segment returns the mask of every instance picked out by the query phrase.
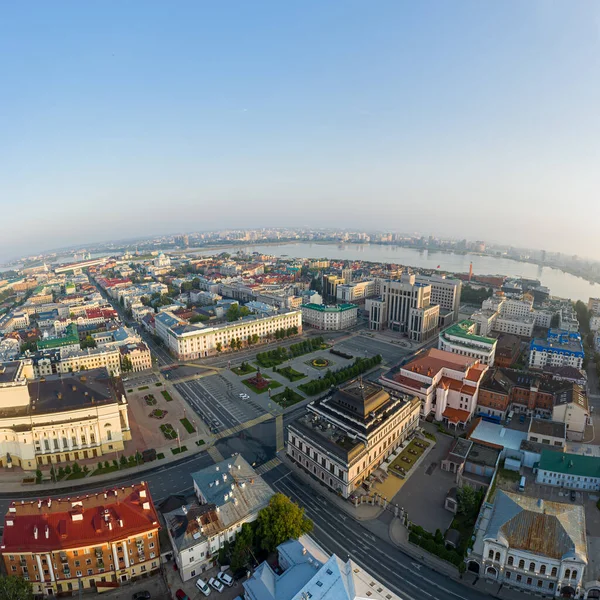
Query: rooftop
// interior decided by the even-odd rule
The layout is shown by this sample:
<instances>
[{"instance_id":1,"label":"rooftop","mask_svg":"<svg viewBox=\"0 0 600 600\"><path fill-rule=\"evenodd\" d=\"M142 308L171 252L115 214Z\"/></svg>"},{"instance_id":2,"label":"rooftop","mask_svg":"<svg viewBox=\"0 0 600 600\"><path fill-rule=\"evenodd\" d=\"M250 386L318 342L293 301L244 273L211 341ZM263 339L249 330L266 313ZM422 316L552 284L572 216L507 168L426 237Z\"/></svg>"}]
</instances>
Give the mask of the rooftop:
<instances>
[{"instance_id":1,"label":"rooftop","mask_svg":"<svg viewBox=\"0 0 600 600\"><path fill-rule=\"evenodd\" d=\"M335 305L324 305L312 303L304 304L301 307L312 310L316 310L320 312L339 312L358 309L357 305L348 303L339 304Z\"/></svg>"},{"instance_id":2,"label":"rooftop","mask_svg":"<svg viewBox=\"0 0 600 600\"><path fill-rule=\"evenodd\" d=\"M558 454L543 450L539 463L539 469L554 472L579 476L600 478L600 457L583 455L579 454L563 453Z\"/></svg>"},{"instance_id":3,"label":"rooftop","mask_svg":"<svg viewBox=\"0 0 600 600\"><path fill-rule=\"evenodd\" d=\"M439 334L445 337L450 336L461 338L467 342L470 341L492 346L496 343L496 339L478 335L471 333L471 330L475 328L475 321L464 320L454 324Z\"/></svg>"},{"instance_id":4,"label":"rooftop","mask_svg":"<svg viewBox=\"0 0 600 600\"><path fill-rule=\"evenodd\" d=\"M552 502L498 490L495 499L494 506L484 538L503 539L510 548L527 551L559 560L565 558L577 558L587 562L587 553L584 510L581 505Z\"/></svg>"},{"instance_id":5,"label":"rooftop","mask_svg":"<svg viewBox=\"0 0 600 600\"><path fill-rule=\"evenodd\" d=\"M146 483L142 482L124 487L118 487L101 492L68 498L12 502L6 515L1 548L1 552L42 552L93 546L148 532L159 527L157 514Z\"/></svg>"},{"instance_id":6,"label":"rooftop","mask_svg":"<svg viewBox=\"0 0 600 600\"><path fill-rule=\"evenodd\" d=\"M532 419L530 426L529 433L566 439L566 424L563 422L557 422L544 419Z\"/></svg>"}]
</instances>

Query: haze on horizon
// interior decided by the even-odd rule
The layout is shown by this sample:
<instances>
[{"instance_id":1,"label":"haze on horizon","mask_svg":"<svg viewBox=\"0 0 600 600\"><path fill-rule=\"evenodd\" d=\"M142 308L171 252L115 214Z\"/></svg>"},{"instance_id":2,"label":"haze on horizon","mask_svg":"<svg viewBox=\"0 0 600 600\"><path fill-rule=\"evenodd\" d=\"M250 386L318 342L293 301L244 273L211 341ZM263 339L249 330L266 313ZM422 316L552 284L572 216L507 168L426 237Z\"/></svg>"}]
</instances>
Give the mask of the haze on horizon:
<instances>
[{"instance_id":1,"label":"haze on horizon","mask_svg":"<svg viewBox=\"0 0 600 600\"><path fill-rule=\"evenodd\" d=\"M349 1L340 3L270 2L199 3L133 2L4 4L0 21L0 72L4 88L0 103L0 259L76 244L170 232L249 227L298 225L423 232L460 238L479 239L600 258L600 244L588 225L599 217L600 158L600 4L590 0L555 2L540 0L501 3L385 0L375 3Z\"/></svg>"}]
</instances>

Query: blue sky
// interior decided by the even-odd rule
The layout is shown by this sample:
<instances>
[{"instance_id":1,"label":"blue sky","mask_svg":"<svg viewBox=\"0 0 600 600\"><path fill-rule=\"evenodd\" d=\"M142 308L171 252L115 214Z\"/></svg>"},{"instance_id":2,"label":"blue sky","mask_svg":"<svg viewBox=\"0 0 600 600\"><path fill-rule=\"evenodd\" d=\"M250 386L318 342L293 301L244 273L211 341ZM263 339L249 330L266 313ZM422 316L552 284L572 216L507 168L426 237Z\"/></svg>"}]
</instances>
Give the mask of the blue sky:
<instances>
[{"instance_id":1,"label":"blue sky","mask_svg":"<svg viewBox=\"0 0 600 600\"><path fill-rule=\"evenodd\" d=\"M377 228L486 239L600 257L600 242L586 223L600 217L600 4L592 1L413 2L393 1L237 2L53 2L5 3L0 10L0 258L76 243L133 236L224 227L295 225Z\"/></svg>"}]
</instances>

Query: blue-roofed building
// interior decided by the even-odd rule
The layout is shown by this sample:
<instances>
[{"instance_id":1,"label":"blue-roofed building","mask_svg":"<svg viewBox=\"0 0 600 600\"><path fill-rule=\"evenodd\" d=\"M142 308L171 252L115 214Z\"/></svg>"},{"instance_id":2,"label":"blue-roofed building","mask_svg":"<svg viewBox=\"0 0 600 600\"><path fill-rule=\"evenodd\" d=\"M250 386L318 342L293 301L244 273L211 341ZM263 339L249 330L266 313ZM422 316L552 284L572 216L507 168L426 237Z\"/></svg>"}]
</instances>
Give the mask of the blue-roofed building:
<instances>
[{"instance_id":1,"label":"blue-roofed building","mask_svg":"<svg viewBox=\"0 0 600 600\"><path fill-rule=\"evenodd\" d=\"M366 598L377 600L400 600L397 596L351 560L345 562L334 554L330 556L308 536L303 536L297 540L290 540L278 546L278 562L283 572L278 575L267 562L262 563L248 580L243 583L245 600L298 600L302 599L321 600L356 600Z\"/></svg>"},{"instance_id":2,"label":"blue-roofed building","mask_svg":"<svg viewBox=\"0 0 600 600\"><path fill-rule=\"evenodd\" d=\"M555 367L570 366L578 369L582 368L584 356L584 351L581 336L578 332L556 329L549 329L546 340L539 338L533 339L530 345L530 349L529 366L533 368L542 369L548 366Z\"/></svg>"}]
</instances>

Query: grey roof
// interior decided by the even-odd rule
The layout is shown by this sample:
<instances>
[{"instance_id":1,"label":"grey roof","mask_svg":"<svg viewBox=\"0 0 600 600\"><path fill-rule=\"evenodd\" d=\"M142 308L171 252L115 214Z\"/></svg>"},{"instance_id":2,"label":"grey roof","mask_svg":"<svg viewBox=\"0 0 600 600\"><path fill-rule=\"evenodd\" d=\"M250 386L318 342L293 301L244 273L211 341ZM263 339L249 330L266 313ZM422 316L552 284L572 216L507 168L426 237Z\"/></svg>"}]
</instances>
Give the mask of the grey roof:
<instances>
[{"instance_id":1,"label":"grey roof","mask_svg":"<svg viewBox=\"0 0 600 600\"><path fill-rule=\"evenodd\" d=\"M530 434L546 435L563 439L566 439L566 424L562 422L558 422L542 419L532 419L529 431Z\"/></svg>"},{"instance_id":2,"label":"grey roof","mask_svg":"<svg viewBox=\"0 0 600 600\"><path fill-rule=\"evenodd\" d=\"M200 499L202 503L215 505L221 520L226 528L266 506L267 506L274 492L240 454L191 474L192 478Z\"/></svg>"},{"instance_id":3,"label":"grey roof","mask_svg":"<svg viewBox=\"0 0 600 600\"><path fill-rule=\"evenodd\" d=\"M577 558L587 563L587 552L584 509L581 505L567 504L542 500L499 490L496 495L493 511L485 535L485 539L495 539L509 547L556 559Z\"/></svg>"}]
</instances>

